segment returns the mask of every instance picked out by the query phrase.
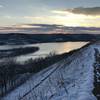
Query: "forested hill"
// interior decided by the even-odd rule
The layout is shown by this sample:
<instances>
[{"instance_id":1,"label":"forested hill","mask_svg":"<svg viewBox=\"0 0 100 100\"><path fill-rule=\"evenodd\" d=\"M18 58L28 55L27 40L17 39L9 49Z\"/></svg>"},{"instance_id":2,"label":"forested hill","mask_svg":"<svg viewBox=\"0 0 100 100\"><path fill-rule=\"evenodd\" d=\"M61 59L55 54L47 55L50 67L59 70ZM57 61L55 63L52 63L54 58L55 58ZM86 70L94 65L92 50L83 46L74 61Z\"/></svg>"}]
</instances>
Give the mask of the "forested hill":
<instances>
[{"instance_id":1,"label":"forested hill","mask_svg":"<svg viewBox=\"0 0 100 100\"><path fill-rule=\"evenodd\" d=\"M6 34L0 34L0 43L1 45L8 44L25 44L36 43L40 43L55 42L64 42L73 41L71 42L80 41L93 41L100 40L100 34L31 34L17 33L10 33Z\"/></svg>"}]
</instances>

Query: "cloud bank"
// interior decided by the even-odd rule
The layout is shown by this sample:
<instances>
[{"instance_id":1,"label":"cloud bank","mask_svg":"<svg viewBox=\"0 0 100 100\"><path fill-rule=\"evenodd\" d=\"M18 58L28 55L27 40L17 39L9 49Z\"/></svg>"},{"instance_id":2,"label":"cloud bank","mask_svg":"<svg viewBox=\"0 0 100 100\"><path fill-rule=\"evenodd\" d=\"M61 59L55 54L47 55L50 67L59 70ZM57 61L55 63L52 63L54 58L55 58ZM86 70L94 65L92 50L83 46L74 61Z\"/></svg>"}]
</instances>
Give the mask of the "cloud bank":
<instances>
[{"instance_id":1,"label":"cloud bank","mask_svg":"<svg viewBox=\"0 0 100 100\"><path fill-rule=\"evenodd\" d=\"M64 34L73 34L76 33L74 34L89 33L93 34L91 33L95 34L94 33L100 34L100 28L92 27L69 27L61 25L51 24L24 24L22 25L17 25L9 27L10 26L6 27L0 27L0 33L25 33L29 34L27 33L34 34L55 34L59 33Z\"/></svg>"},{"instance_id":2,"label":"cloud bank","mask_svg":"<svg viewBox=\"0 0 100 100\"><path fill-rule=\"evenodd\" d=\"M62 10L68 12L76 14L91 15L94 16L96 15L100 15L100 7L89 7L85 8L83 7L79 7L77 8L72 8L64 10Z\"/></svg>"}]
</instances>

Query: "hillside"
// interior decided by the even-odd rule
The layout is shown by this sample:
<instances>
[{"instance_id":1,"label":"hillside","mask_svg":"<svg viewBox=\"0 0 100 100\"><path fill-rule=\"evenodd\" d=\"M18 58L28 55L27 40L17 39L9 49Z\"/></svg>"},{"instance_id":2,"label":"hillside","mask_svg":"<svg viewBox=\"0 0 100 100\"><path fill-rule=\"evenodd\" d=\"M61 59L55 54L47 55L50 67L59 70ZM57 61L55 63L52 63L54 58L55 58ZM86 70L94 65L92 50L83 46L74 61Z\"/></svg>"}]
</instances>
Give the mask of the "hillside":
<instances>
[{"instance_id":1,"label":"hillside","mask_svg":"<svg viewBox=\"0 0 100 100\"><path fill-rule=\"evenodd\" d=\"M98 89L100 82L100 42L97 42L81 49L73 54L67 58L53 65L46 69L45 69L38 73L33 76L22 85L7 95L3 98L0 100L98 100L96 99L100 100L100 90Z\"/></svg>"},{"instance_id":2,"label":"hillside","mask_svg":"<svg viewBox=\"0 0 100 100\"><path fill-rule=\"evenodd\" d=\"M50 34L27 34L21 33L17 34L19 33L15 33L1 34L0 32L0 45L6 45L4 44L9 45L7 44L14 45L29 44L37 43L41 43L56 42L65 42L70 41L74 42L77 41L75 42L80 41L86 41L84 42L93 41L100 40L100 34L59 34L61 33L57 34L56 33Z\"/></svg>"}]
</instances>

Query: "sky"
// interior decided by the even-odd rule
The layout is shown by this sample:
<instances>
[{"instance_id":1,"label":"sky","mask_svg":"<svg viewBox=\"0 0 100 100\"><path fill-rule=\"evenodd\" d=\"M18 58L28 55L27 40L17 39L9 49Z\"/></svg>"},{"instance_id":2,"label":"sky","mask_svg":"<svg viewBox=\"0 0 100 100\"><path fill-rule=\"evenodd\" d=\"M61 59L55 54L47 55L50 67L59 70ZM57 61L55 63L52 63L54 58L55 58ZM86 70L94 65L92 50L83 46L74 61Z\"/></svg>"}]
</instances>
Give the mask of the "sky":
<instances>
[{"instance_id":1,"label":"sky","mask_svg":"<svg viewBox=\"0 0 100 100\"><path fill-rule=\"evenodd\" d=\"M40 32L41 30L40 26L41 27L43 28L42 31L46 29L46 28L48 29L48 24L49 25L54 25L57 27L56 31L54 29L52 30L51 26L49 28L49 29L52 33L53 31L58 32L59 30L62 31L63 31L61 27L63 27L64 30L66 26L67 27L100 27L100 0L0 0L0 32L27 32L31 31L32 32L36 32L36 29L39 29ZM45 24L45 28L42 26ZM42 25L40 24L44 24Z\"/></svg>"}]
</instances>

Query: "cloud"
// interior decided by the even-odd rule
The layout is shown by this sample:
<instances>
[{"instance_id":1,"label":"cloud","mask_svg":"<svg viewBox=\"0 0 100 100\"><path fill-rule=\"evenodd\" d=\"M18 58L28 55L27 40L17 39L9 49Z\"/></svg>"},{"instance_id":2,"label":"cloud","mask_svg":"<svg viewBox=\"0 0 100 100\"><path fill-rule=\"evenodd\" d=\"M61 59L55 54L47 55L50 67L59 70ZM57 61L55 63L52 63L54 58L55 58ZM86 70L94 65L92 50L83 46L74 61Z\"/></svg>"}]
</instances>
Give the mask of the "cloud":
<instances>
[{"instance_id":1,"label":"cloud","mask_svg":"<svg viewBox=\"0 0 100 100\"><path fill-rule=\"evenodd\" d=\"M86 8L82 7L77 7L79 8L72 8L64 10L62 10L62 12L66 11L64 12L68 12L76 14L91 15L94 16L96 15L100 15L100 7L90 7Z\"/></svg>"},{"instance_id":2,"label":"cloud","mask_svg":"<svg viewBox=\"0 0 100 100\"><path fill-rule=\"evenodd\" d=\"M65 34L70 33L68 34L74 33L78 33L76 34L80 33L78 34L82 33L93 32L93 34L95 30L95 32L99 32L100 34L100 28L90 27L86 28L88 27L69 27L60 25L52 24L24 24L20 25L16 25L5 27L0 27L0 33L13 33L11 32L16 33L24 33L39 34L55 34L60 33Z\"/></svg>"},{"instance_id":3,"label":"cloud","mask_svg":"<svg viewBox=\"0 0 100 100\"><path fill-rule=\"evenodd\" d=\"M0 8L3 8L5 6L1 5L0 4Z\"/></svg>"},{"instance_id":4,"label":"cloud","mask_svg":"<svg viewBox=\"0 0 100 100\"><path fill-rule=\"evenodd\" d=\"M58 25L52 24L54 25L46 24L23 24L21 25L15 25L8 27L10 26L6 27L0 27L0 33L7 33L8 31L8 33L12 32L23 33L29 33L38 34L42 33L45 34L56 33L61 32L62 29L60 28L64 26Z\"/></svg>"}]
</instances>

